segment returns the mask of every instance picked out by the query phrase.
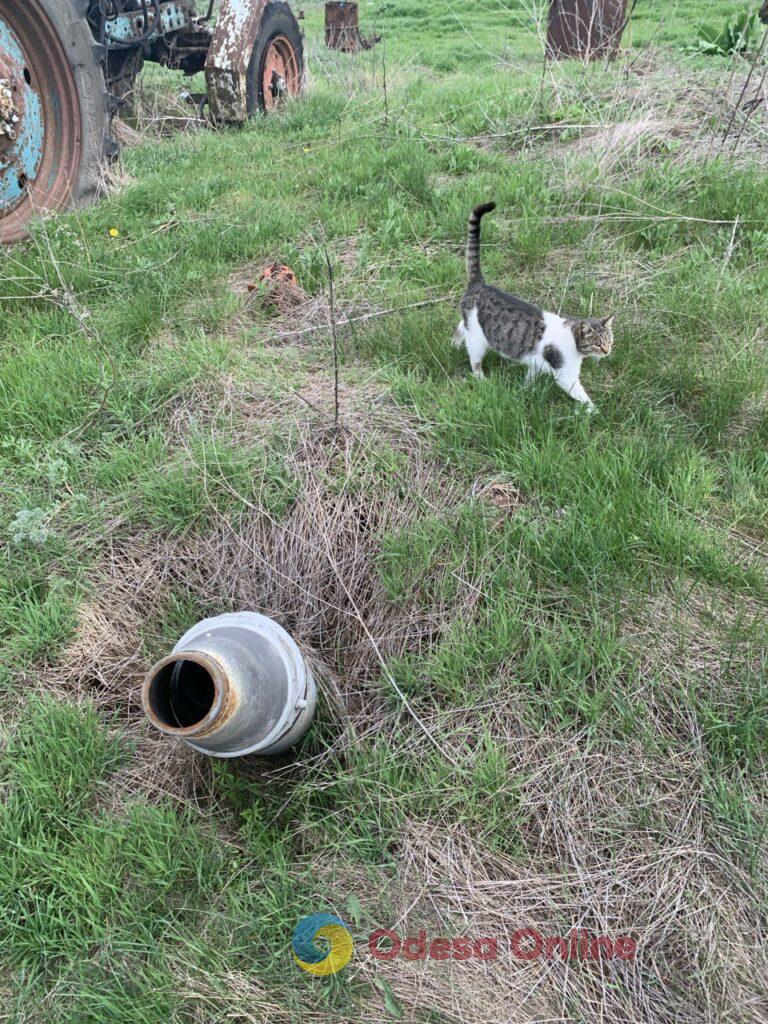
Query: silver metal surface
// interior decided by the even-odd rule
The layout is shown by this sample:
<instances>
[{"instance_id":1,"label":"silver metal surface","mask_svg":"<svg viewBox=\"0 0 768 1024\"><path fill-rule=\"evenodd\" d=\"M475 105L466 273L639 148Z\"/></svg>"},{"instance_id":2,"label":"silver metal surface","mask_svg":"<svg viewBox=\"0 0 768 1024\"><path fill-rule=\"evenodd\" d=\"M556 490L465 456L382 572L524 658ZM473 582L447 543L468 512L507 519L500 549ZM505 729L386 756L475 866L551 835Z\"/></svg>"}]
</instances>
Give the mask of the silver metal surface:
<instances>
[{"instance_id":1,"label":"silver metal surface","mask_svg":"<svg viewBox=\"0 0 768 1024\"><path fill-rule=\"evenodd\" d=\"M307 731L316 707L316 686L312 675L292 637L273 620L253 612L227 613L198 623L183 636L170 655L156 664L146 676L142 696L144 709L151 722L165 734L179 737L194 749L218 757L234 757L254 753L268 755L285 751Z\"/></svg>"}]
</instances>

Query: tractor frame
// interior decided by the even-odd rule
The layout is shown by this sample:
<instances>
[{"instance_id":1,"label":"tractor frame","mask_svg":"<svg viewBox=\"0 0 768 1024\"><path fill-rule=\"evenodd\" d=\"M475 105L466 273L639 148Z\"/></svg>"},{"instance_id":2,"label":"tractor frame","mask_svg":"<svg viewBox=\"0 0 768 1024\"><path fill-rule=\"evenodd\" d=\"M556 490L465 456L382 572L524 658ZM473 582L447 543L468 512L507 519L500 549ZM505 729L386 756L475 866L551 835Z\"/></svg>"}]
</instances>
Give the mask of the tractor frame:
<instances>
[{"instance_id":1,"label":"tractor frame","mask_svg":"<svg viewBox=\"0 0 768 1024\"><path fill-rule=\"evenodd\" d=\"M199 108L213 125L241 124L258 111L267 112L302 91L304 76L303 36L288 4L279 0L203 0L204 10L193 0L0 0L0 242L18 241L34 214L79 205L94 198L99 191L105 163L116 156L118 148L111 134L111 119L120 108L130 106L136 80L145 62L154 62L190 76L203 72L207 89Z\"/></svg>"}]
</instances>

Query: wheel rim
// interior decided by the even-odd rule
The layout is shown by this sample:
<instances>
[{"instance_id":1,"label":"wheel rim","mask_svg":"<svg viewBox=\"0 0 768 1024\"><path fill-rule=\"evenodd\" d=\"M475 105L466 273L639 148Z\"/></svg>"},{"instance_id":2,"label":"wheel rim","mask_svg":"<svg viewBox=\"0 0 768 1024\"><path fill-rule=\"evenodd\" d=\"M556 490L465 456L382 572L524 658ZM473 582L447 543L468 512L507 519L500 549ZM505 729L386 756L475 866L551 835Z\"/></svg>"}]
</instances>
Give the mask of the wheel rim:
<instances>
[{"instance_id":1,"label":"wheel rim","mask_svg":"<svg viewBox=\"0 0 768 1024\"><path fill-rule=\"evenodd\" d=\"M35 212L62 208L69 203L79 170L82 150L80 107L76 85L64 47L39 0L26 0L22 5L16 0L0 0L0 175L0 243L15 241L24 235L27 222Z\"/></svg>"},{"instance_id":2,"label":"wheel rim","mask_svg":"<svg viewBox=\"0 0 768 1024\"><path fill-rule=\"evenodd\" d=\"M280 35L273 38L266 51L262 68L261 81L263 102L265 110L274 110L283 95L296 96L300 93L301 81L300 64L294 47L286 36Z\"/></svg>"}]
</instances>

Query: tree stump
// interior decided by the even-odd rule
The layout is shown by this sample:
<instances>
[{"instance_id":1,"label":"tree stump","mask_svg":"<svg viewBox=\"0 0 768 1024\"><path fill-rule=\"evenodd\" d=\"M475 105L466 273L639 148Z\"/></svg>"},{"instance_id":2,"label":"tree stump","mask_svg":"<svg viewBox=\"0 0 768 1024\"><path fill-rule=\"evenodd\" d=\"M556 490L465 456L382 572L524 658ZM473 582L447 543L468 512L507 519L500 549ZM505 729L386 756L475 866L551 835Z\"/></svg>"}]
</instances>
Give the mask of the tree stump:
<instances>
[{"instance_id":1,"label":"tree stump","mask_svg":"<svg viewBox=\"0 0 768 1024\"><path fill-rule=\"evenodd\" d=\"M627 0L551 0L549 11L547 38L547 55L552 58L579 58L586 61L596 58L616 57L626 20Z\"/></svg>"},{"instance_id":2,"label":"tree stump","mask_svg":"<svg viewBox=\"0 0 768 1024\"><path fill-rule=\"evenodd\" d=\"M328 48L350 52L360 48L359 18L358 4L354 2L327 2L325 6L325 40Z\"/></svg>"}]
</instances>

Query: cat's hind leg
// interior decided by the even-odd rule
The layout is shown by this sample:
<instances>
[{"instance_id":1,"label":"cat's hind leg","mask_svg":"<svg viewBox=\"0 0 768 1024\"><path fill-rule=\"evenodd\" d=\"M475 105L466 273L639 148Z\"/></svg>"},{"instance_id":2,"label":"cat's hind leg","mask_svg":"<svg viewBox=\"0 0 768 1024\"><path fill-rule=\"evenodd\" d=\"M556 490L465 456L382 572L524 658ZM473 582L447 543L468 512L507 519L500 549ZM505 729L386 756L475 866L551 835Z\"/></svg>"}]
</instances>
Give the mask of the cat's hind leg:
<instances>
[{"instance_id":1,"label":"cat's hind leg","mask_svg":"<svg viewBox=\"0 0 768 1024\"><path fill-rule=\"evenodd\" d=\"M482 369L482 361L489 347L485 334L479 322L476 308L470 312L464 333L466 347L473 374L476 378L481 379L485 376Z\"/></svg>"},{"instance_id":2,"label":"cat's hind leg","mask_svg":"<svg viewBox=\"0 0 768 1024\"><path fill-rule=\"evenodd\" d=\"M466 338L464 322L462 318L457 327L452 339L452 345L457 348L461 348L465 344Z\"/></svg>"}]
</instances>

